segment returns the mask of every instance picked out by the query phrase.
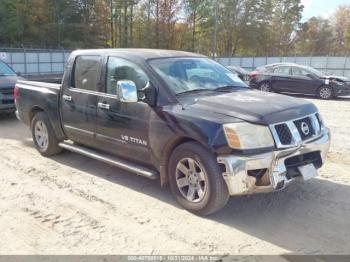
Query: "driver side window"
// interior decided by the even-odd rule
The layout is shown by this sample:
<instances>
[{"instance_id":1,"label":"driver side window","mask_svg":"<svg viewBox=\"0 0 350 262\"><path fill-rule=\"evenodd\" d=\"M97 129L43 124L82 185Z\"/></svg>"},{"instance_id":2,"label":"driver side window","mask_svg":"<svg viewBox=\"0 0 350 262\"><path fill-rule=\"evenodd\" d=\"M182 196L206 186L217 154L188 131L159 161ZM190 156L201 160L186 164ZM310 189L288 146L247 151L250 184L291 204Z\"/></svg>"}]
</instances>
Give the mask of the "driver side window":
<instances>
[{"instance_id":1,"label":"driver side window","mask_svg":"<svg viewBox=\"0 0 350 262\"><path fill-rule=\"evenodd\" d=\"M121 58L113 57L109 57L107 67L106 91L107 94L117 95L117 82L123 80L129 80L134 82L138 90L142 90L146 86L149 81L148 77L140 67L133 63Z\"/></svg>"}]
</instances>

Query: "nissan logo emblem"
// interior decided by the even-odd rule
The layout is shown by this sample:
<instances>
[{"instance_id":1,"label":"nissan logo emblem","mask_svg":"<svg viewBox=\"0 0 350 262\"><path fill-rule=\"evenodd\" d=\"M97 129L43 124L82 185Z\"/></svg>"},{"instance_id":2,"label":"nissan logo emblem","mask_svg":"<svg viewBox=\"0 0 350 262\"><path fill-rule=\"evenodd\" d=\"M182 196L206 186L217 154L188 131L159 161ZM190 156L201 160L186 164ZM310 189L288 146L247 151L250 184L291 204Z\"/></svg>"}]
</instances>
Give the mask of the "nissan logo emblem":
<instances>
[{"instance_id":1,"label":"nissan logo emblem","mask_svg":"<svg viewBox=\"0 0 350 262\"><path fill-rule=\"evenodd\" d=\"M302 122L301 125L301 130L305 136L309 135L310 134L310 130L309 126L306 122Z\"/></svg>"}]
</instances>

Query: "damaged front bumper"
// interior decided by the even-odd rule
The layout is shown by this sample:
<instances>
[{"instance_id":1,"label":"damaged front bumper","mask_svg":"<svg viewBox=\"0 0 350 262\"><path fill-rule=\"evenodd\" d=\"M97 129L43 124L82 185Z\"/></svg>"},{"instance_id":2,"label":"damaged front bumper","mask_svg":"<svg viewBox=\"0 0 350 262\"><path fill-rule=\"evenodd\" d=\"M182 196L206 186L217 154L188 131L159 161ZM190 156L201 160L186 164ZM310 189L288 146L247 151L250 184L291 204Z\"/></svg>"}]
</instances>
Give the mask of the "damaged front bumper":
<instances>
[{"instance_id":1,"label":"damaged front bumper","mask_svg":"<svg viewBox=\"0 0 350 262\"><path fill-rule=\"evenodd\" d=\"M251 156L241 156L227 155L218 157L218 163L225 165L225 171L223 177L227 185L230 195L242 195L258 193L265 193L280 190L284 188L297 179L302 179L307 180L317 175L316 169L321 167L325 160L330 146L330 134L328 129L324 128L320 137L310 142L302 144L297 147Z\"/></svg>"}]
</instances>

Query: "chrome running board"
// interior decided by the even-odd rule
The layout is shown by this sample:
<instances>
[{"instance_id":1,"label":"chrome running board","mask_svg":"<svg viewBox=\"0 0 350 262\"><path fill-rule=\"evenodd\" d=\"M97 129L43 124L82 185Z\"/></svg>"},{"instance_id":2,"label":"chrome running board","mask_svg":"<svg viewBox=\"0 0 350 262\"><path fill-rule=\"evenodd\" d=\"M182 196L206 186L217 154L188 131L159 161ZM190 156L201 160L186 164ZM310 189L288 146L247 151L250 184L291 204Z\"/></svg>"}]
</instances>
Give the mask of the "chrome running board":
<instances>
[{"instance_id":1,"label":"chrome running board","mask_svg":"<svg viewBox=\"0 0 350 262\"><path fill-rule=\"evenodd\" d=\"M114 157L110 156L106 154L100 153L94 150L90 149L67 142L58 143L60 147L69 151L80 154L99 161L103 162L122 169L129 172L154 180L158 179L159 177L157 172L148 168L135 164L131 162Z\"/></svg>"}]
</instances>

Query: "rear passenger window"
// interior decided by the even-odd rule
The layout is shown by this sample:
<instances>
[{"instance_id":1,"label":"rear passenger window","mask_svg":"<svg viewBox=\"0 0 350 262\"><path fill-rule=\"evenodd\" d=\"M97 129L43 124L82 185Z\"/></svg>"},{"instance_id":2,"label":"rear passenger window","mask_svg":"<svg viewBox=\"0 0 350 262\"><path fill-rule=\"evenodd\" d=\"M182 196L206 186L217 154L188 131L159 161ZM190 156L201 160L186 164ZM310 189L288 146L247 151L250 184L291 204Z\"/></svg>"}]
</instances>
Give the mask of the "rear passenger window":
<instances>
[{"instance_id":1,"label":"rear passenger window","mask_svg":"<svg viewBox=\"0 0 350 262\"><path fill-rule=\"evenodd\" d=\"M129 80L134 82L138 90L144 89L149 81L147 76L141 68L135 64L124 59L113 57L109 57L107 69L107 79L106 83L107 83L106 89L106 93L116 95L117 82L121 80Z\"/></svg>"},{"instance_id":2,"label":"rear passenger window","mask_svg":"<svg viewBox=\"0 0 350 262\"><path fill-rule=\"evenodd\" d=\"M290 67L277 67L279 68L274 69L274 73L276 74L283 75L290 75Z\"/></svg>"},{"instance_id":3,"label":"rear passenger window","mask_svg":"<svg viewBox=\"0 0 350 262\"><path fill-rule=\"evenodd\" d=\"M100 79L101 73L101 56L80 56L76 58L75 65L74 73L73 86L80 89L92 91L98 91L98 84Z\"/></svg>"}]
</instances>

